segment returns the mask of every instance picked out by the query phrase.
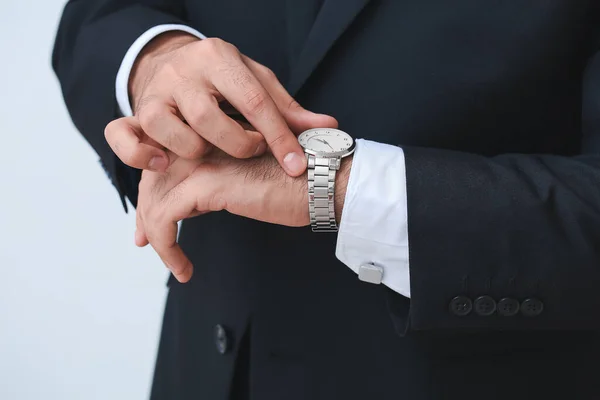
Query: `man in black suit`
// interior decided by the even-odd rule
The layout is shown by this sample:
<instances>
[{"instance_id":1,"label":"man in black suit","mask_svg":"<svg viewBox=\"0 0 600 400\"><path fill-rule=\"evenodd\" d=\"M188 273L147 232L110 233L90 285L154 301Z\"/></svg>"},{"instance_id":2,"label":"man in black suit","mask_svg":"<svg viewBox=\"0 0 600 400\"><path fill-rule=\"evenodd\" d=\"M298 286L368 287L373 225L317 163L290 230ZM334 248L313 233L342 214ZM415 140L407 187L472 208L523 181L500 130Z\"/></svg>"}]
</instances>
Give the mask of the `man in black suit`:
<instances>
[{"instance_id":1,"label":"man in black suit","mask_svg":"<svg viewBox=\"0 0 600 400\"><path fill-rule=\"evenodd\" d=\"M598 399L600 344L600 7L596 0L460 1L372 0L223 0L216 2L193 0L72 0L66 5L52 58L73 121L98 153L125 206L125 196L138 208L137 245L152 244L172 273L152 392L152 399L548 399L553 398ZM337 127L361 139L339 166L311 161L293 135L314 127L338 136ZM319 203L336 211L320 221L339 233L316 233L307 228ZM319 171L327 170L324 200L316 201ZM313 114L298 104L327 114ZM178 220L184 220L176 242Z\"/></svg>"}]
</instances>

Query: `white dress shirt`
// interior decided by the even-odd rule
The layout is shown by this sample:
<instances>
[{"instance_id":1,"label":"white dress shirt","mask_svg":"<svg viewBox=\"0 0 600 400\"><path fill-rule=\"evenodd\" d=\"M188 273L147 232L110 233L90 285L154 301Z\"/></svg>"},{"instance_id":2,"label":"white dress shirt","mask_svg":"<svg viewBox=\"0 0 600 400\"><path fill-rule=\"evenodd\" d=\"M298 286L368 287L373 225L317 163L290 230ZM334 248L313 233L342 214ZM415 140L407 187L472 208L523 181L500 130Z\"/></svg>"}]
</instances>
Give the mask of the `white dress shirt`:
<instances>
[{"instance_id":1,"label":"white dress shirt","mask_svg":"<svg viewBox=\"0 0 600 400\"><path fill-rule=\"evenodd\" d=\"M400 147L379 143L362 139L357 139L337 240L336 257L358 275L364 266L374 266L379 271L384 271L380 282L398 293L410 298L409 248L408 237L406 180L404 153ZM124 57L116 78L116 96L121 113L125 116L133 115L128 94L128 83L131 70L136 59L143 47L159 34L176 30L183 31L204 39L204 35L189 26L173 24L166 24L153 27L141 35L131 46Z\"/></svg>"}]
</instances>

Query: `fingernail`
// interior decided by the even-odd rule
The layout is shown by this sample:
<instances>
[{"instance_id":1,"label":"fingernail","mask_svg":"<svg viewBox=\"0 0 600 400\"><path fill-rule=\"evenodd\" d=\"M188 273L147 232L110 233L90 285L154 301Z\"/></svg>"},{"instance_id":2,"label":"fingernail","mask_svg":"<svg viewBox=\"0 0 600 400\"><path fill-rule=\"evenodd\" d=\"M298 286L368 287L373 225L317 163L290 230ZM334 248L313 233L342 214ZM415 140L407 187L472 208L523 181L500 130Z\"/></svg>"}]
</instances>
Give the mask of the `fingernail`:
<instances>
[{"instance_id":1,"label":"fingernail","mask_svg":"<svg viewBox=\"0 0 600 400\"><path fill-rule=\"evenodd\" d=\"M253 156L257 156L261 155L265 152L266 148L266 143L264 142L260 142L255 151Z\"/></svg>"},{"instance_id":2,"label":"fingernail","mask_svg":"<svg viewBox=\"0 0 600 400\"><path fill-rule=\"evenodd\" d=\"M292 152L286 155L283 160L285 165L290 172L294 174L298 174L302 172L305 168L305 162L302 156Z\"/></svg>"},{"instance_id":3,"label":"fingernail","mask_svg":"<svg viewBox=\"0 0 600 400\"><path fill-rule=\"evenodd\" d=\"M167 162L166 161L163 157L159 156L156 156L152 157L148 164L148 167L150 170L157 171L163 170L166 166Z\"/></svg>"}]
</instances>

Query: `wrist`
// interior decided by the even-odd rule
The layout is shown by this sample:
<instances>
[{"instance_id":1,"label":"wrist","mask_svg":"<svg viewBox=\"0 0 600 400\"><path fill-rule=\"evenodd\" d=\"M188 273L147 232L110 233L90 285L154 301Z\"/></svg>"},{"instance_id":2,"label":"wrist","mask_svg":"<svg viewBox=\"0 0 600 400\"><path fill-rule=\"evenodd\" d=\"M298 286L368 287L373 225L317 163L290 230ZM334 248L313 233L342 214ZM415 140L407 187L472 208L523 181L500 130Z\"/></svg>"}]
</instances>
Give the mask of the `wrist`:
<instances>
[{"instance_id":1,"label":"wrist","mask_svg":"<svg viewBox=\"0 0 600 400\"><path fill-rule=\"evenodd\" d=\"M352 165L353 156L350 156L342 158L340 168L336 173L334 195L334 207L336 222L339 225L341 221L349 178ZM310 222L307 191L308 193L308 184L307 175L305 174L293 179L301 184L299 192L301 196L302 202L300 208L305 216L306 217L302 219L307 221L307 223L302 225L309 225Z\"/></svg>"},{"instance_id":2,"label":"wrist","mask_svg":"<svg viewBox=\"0 0 600 400\"><path fill-rule=\"evenodd\" d=\"M336 221L338 225L340 224L343 211L348 183L351 169L352 165L353 156L349 156L342 159L340 168L336 174L335 186L334 201L334 206Z\"/></svg>"},{"instance_id":3,"label":"wrist","mask_svg":"<svg viewBox=\"0 0 600 400\"><path fill-rule=\"evenodd\" d=\"M197 37L186 32L180 31L169 31L161 34L152 39L142 50L139 54L133 66L129 77L128 88L129 97L131 100L133 110L135 110L140 96L147 84L151 79L162 56L178 49L188 44L201 40Z\"/></svg>"}]
</instances>

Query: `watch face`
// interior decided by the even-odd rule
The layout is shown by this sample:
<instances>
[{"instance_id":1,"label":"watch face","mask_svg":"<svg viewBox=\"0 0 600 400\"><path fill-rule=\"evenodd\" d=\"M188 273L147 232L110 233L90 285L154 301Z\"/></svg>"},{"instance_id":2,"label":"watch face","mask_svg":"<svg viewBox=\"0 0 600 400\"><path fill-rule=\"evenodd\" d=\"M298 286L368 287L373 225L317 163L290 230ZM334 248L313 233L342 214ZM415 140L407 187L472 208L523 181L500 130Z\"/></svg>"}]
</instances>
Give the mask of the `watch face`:
<instances>
[{"instance_id":1,"label":"watch face","mask_svg":"<svg viewBox=\"0 0 600 400\"><path fill-rule=\"evenodd\" d=\"M299 135L298 140L301 145L307 153L322 156L345 156L351 154L354 150L354 141L350 135L340 130L328 128L319 128L308 130Z\"/></svg>"}]
</instances>

